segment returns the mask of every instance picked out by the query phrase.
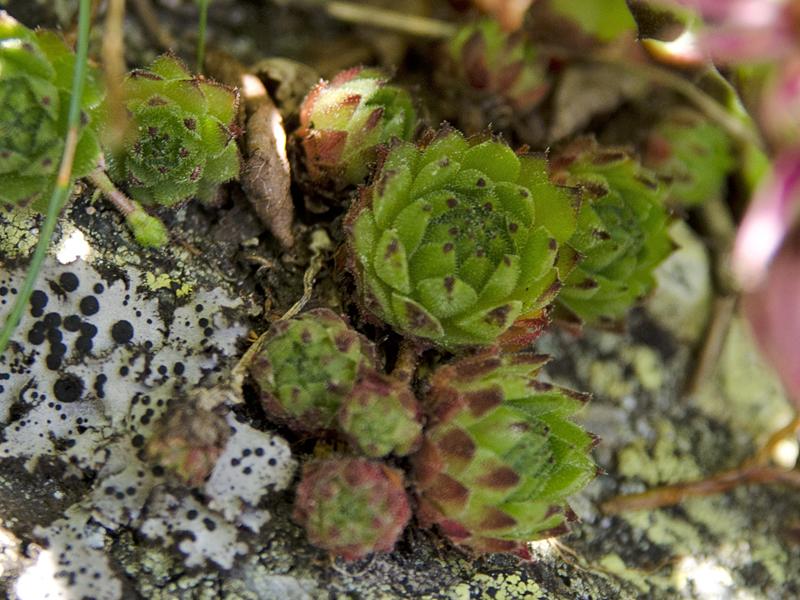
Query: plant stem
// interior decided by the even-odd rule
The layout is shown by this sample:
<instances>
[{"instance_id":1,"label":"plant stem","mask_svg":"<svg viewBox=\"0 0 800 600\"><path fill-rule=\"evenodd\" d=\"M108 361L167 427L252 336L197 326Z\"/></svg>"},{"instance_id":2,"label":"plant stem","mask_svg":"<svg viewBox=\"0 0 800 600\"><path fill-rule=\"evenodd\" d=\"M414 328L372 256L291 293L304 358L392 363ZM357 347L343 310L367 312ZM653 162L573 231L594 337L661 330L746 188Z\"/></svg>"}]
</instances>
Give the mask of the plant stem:
<instances>
[{"instance_id":1,"label":"plant stem","mask_svg":"<svg viewBox=\"0 0 800 600\"><path fill-rule=\"evenodd\" d=\"M48 205L46 217L40 231L37 245L23 284L0 334L0 354L5 350L19 322L31 296L44 260L60 213L69 196L73 183L72 168L79 135L81 104L87 71L88 50L90 23L90 0L80 0L78 36L75 65L73 75L66 133L64 147L55 185Z\"/></svg>"},{"instance_id":2,"label":"plant stem","mask_svg":"<svg viewBox=\"0 0 800 600\"><path fill-rule=\"evenodd\" d=\"M89 175L89 178L95 186L119 211L125 217L134 212L142 208L118 189L108 177L102 167L99 167Z\"/></svg>"},{"instance_id":3,"label":"plant stem","mask_svg":"<svg viewBox=\"0 0 800 600\"><path fill-rule=\"evenodd\" d=\"M202 74L204 64L207 29L207 24L208 6L211 0L198 0L200 13L197 50L196 67L196 72Z\"/></svg>"},{"instance_id":4,"label":"plant stem","mask_svg":"<svg viewBox=\"0 0 800 600\"><path fill-rule=\"evenodd\" d=\"M125 0L109 0L105 23L105 29L102 40L103 64L105 76L107 104L109 108L108 128L105 134L107 144L112 151L118 150L122 143L128 123L128 118L124 103L123 82L127 70L124 55L124 30Z\"/></svg>"},{"instance_id":5,"label":"plant stem","mask_svg":"<svg viewBox=\"0 0 800 600\"><path fill-rule=\"evenodd\" d=\"M133 0L133 4L140 20L149 34L160 47L165 51L174 50L177 45L176 40L166 28L161 25L158 15L149 0Z\"/></svg>"},{"instance_id":6,"label":"plant stem","mask_svg":"<svg viewBox=\"0 0 800 600\"><path fill-rule=\"evenodd\" d=\"M457 26L449 22L386 9L376 6L367 6L361 3L332 0L305 0L303 4L321 8L331 17L345 22L390 30L400 33L438 39L451 37L457 31ZM287 0L276 0L280 4L287 4Z\"/></svg>"}]
</instances>

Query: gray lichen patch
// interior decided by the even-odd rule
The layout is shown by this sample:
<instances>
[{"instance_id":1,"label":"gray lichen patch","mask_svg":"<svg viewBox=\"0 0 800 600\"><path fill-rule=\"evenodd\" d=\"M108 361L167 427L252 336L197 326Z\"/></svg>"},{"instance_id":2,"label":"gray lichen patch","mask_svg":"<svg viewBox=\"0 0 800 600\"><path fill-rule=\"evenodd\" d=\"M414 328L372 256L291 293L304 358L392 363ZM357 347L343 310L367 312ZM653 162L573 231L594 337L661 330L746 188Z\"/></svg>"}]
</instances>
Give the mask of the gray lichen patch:
<instances>
[{"instance_id":1,"label":"gray lichen patch","mask_svg":"<svg viewBox=\"0 0 800 600\"><path fill-rule=\"evenodd\" d=\"M144 446L170 405L187 399L187 392L200 386L207 388L227 383L229 370L240 355L251 309L246 296L241 296L206 263L195 267L182 249L159 256L143 255L127 264L115 244L83 236L73 223L65 222L11 345L0 358L0 493L0 506L10 509L2 522L27 540L42 544L42 550L28 561L14 587L19 598L122 598L127 585L119 576L120 567L105 549L115 535L138 529L143 536L175 543L173 551L188 568L211 562L221 568L231 568L235 557L247 552L250 546L239 538L242 523L256 533L271 517L262 504L269 492L287 487L296 466L285 441L230 418L232 448L223 452L230 459L244 454L250 478L241 470L217 477L207 496L175 485L168 473L145 457ZM25 274L23 265L0 272L0 321L7 315ZM18 510L20 483L30 478L29 494L53 494L29 503L44 510ZM168 285L152 273L165 272L174 261L182 263L176 273L192 274L191 279L172 279ZM201 514L196 532L187 515L191 509ZM0 219L0 237L17 226ZM208 507L212 501L220 512Z\"/></svg>"}]
</instances>

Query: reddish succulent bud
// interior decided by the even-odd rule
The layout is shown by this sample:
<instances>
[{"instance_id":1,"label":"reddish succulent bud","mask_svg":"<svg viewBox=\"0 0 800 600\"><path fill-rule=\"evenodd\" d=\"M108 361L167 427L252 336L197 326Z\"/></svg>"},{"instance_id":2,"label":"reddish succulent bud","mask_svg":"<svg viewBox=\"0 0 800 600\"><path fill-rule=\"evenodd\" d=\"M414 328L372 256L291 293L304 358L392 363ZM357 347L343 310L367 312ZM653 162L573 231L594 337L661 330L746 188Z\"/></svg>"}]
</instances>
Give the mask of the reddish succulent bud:
<instances>
[{"instance_id":1,"label":"reddish succulent bud","mask_svg":"<svg viewBox=\"0 0 800 600\"><path fill-rule=\"evenodd\" d=\"M405 492L402 473L383 464L359 458L341 457L314 461L305 465L295 501L293 519L304 527L311 543L347 560L359 559L371 553L391 551L411 516L408 498Z\"/></svg>"}]
</instances>

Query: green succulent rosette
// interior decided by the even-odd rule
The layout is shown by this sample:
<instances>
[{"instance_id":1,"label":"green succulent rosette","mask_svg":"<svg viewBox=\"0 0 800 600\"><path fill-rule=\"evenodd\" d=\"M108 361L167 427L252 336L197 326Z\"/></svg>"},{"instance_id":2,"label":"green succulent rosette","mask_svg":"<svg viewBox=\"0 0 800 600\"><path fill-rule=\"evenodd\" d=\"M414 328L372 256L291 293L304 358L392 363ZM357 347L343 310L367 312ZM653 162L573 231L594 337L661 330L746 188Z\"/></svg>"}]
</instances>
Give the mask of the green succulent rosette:
<instances>
[{"instance_id":1,"label":"green succulent rosette","mask_svg":"<svg viewBox=\"0 0 800 600\"><path fill-rule=\"evenodd\" d=\"M480 19L459 29L448 44L449 56L459 76L472 90L501 98L516 112L526 113L540 103L550 88L545 67L540 61L536 50L525 38L521 32L510 34L502 29L499 23L492 19Z\"/></svg>"},{"instance_id":2,"label":"green succulent rosette","mask_svg":"<svg viewBox=\"0 0 800 600\"><path fill-rule=\"evenodd\" d=\"M298 488L292 518L303 527L311 543L347 560L355 560L376 552L390 552L410 519L411 512L402 473L381 463L353 457L334 457L305 464Z\"/></svg>"},{"instance_id":3,"label":"green succulent rosette","mask_svg":"<svg viewBox=\"0 0 800 600\"><path fill-rule=\"evenodd\" d=\"M583 488L596 474L597 470L589 455L596 438L568 419L588 401L586 396L539 381L534 377L547 358L527 353L506 354L485 353L438 368L433 374L425 401L429 421L421 450L413 457L414 483L419 499L418 517L424 526L435 526L454 543L478 554L501 552L530 558L527 542L563 533L573 516L566 502L567 497Z\"/></svg>"},{"instance_id":4,"label":"green succulent rosette","mask_svg":"<svg viewBox=\"0 0 800 600\"><path fill-rule=\"evenodd\" d=\"M689 208L698 206L712 198L719 197L724 193L726 180L736 163L731 142L723 130L696 112L689 110L679 110L674 112L655 126L648 137L643 163L653 170L668 188L668 202Z\"/></svg>"},{"instance_id":5,"label":"green succulent rosette","mask_svg":"<svg viewBox=\"0 0 800 600\"><path fill-rule=\"evenodd\" d=\"M408 384L370 369L364 369L350 393L343 403L338 415L339 427L354 447L367 456L379 458L393 453L398 456L404 456L417 449L421 441L421 409Z\"/></svg>"},{"instance_id":6,"label":"green succulent rosette","mask_svg":"<svg viewBox=\"0 0 800 600\"><path fill-rule=\"evenodd\" d=\"M343 402L350 394L360 372L375 367L375 353L373 345L365 338L350 328L343 319L328 309L315 309L292 319L279 321L273 324L249 366L249 372L260 390L262 403L272 418L296 431L318 433L335 429L338 412Z\"/></svg>"},{"instance_id":7,"label":"green succulent rosette","mask_svg":"<svg viewBox=\"0 0 800 600\"><path fill-rule=\"evenodd\" d=\"M0 11L0 202L17 206L29 206L43 212L54 185L64 148L75 59L73 51L54 32L32 31L18 22L4 11ZM97 135L97 110L102 100L102 92L95 70L89 68L81 102L81 127L76 148L72 172L75 177L86 176L98 165L102 156Z\"/></svg>"},{"instance_id":8,"label":"green succulent rosette","mask_svg":"<svg viewBox=\"0 0 800 600\"><path fill-rule=\"evenodd\" d=\"M492 140L472 144L454 129L444 129L420 147L406 143L390 148L371 187L362 190L360 201L354 204L346 220L350 250L361 303L365 312L387 323L401 334L451 350L466 346L492 344L518 320L541 314L558 292L558 238L566 238L576 223L571 197L548 182L543 159L517 156L505 143ZM552 213L544 215L538 208L552 204Z\"/></svg>"},{"instance_id":9,"label":"green succulent rosette","mask_svg":"<svg viewBox=\"0 0 800 600\"><path fill-rule=\"evenodd\" d=\"M584 138L574 142L559 152L551 163L553 178L558 184L579 188L583 197L574 233L567 242L581 259L569 274L558 298L560 304L585 322L592 324L619 319L655 285L654 270L673 249L668 233L669 218L664 206L665 188L659 185L655 177L624 150L600 147L594 139Z\"/></svg>"},{"instance_id":10,"label":"green succulent rosette","mask_svg":"<svg viewBox=\"0 0 800 600\"><path fill-rule=\"evenodd\" d=\"M313 88L300 107L300 128L297 133L301 140L309 173L314 180L330 180L343 185L360 183L366 179L370 167L375 161L377 147L394 139L410 140L416 127L416 115L410 95L401 88L388 84L388 77L378 70L357 67L340 73L329 82L323 81Z\"/></svg>"},{"instance_id":11,"label":"green succulent rosette","mask_svg":"<svg viewBox=\"0 0 800 600\"><path fill-rule=\"evenodd\" d=\"M147 68L132 71L124 82L124 98L131 118L122 149L108 157L109 174L117 183L126 185L131 196L144 204L170 206L194 197L206 202L213 198L219 185L239 176L240 160L232 127L238 110L239 96L236 90L191 74L182 62L172 55L163 55Z\"/></svg>"}]
</instances>

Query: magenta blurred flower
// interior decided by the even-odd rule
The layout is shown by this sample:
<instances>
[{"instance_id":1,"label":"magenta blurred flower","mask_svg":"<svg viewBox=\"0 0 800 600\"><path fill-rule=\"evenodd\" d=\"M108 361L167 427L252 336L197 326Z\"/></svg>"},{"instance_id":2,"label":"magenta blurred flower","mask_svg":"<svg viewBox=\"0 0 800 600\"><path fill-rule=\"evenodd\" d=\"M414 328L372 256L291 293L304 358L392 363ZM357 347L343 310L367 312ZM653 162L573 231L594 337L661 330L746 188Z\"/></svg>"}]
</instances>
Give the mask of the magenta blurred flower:
<instances>
[{"instance_id":1,"label":"magenta blurred flower","mask_svg":"<svg viewBox=\"0 0 800 600\"><path fill-rule=\"evenodd\" d=\"M800 209L800 148L793 148L776 157L772 174L765 179L756 191L746 214L740 225L734 246L732 260L733 271L742 287L748 291L757 289L766 279L770 264L787 235L793 227ZM793 298L795 302L800 295L800 287L797 295Z\"/></svg>"},{"instance_id":2,"label":"magenta blurred flower","mask_svg":"<svg viewBox=\"0 0 800 600\"><path fill-rule=\"evenodd\" d=\"M693 9L703 17L707 26L696 32L696 47L710 58L720 63L762 62L784 58L800 50L798 34L800 30L800 2L796 0L655 0L661 4L671 4Z\"/></svg>"},{"instance_id":3,"label":"magenta blurred flower","mask_svg":"<svg viewBox=\"0 0 800 600\"><path fill-rule=\"evenodd\" d=\"M774 258L766 277L758 288L743 297L743 308L762 351L776 370L792 400L800 407L800 323L800 242L800 229L794 229Z\"/></svg>"}]
</instances>

